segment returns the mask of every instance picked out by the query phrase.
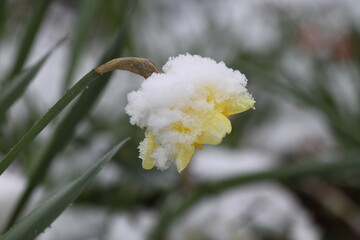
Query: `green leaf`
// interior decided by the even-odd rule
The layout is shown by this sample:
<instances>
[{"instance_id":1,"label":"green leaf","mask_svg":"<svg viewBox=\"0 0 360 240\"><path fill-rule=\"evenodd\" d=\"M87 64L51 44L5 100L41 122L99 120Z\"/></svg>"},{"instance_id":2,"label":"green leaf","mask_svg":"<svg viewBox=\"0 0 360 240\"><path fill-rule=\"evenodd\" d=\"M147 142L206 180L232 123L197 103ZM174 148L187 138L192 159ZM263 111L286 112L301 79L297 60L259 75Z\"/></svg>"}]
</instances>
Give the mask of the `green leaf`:
<instances>
[{"instance_id":1,"label":"green leaf","mask_svg":"<svg viewBox=\"0 0 360 240\"><path fill-rule=\"evenodd\" d=\"M3 35L3 32L5 27L6 19L5 12L6 14L6 0L0 0L0 41Z\"/></svg>"},{"instance_id":2,"label":"green leaf","mask_svg":"<svg viewBox=\"0 0 360 240\"><path fill-rule=\"evenodd\" d=\"M154 228L149 239L159 240L166 239L166 234L172 223L177 219L183 215L196 204L202 200L209 197L218 195L230 189L258 182L273 180L285 182L289 182L298 179L311 176L315 176L337 174L343 171L347 171L352 169L356 169L360 167L360 153L358 149L350 152L346 153L341 156L337 156L327 162L315 162L296 164L263 171L236 176L221 180L199 185L187 190L187 194L178 202L171 201L171 203L163 207L163 211L159 218L157 223Z\"/></svg>"},{"instance_id":3,"label":"green leaf","mask_svg":"<svg viewBox=\"0 0 360 240\"><path fill-rule=\"evenodd\" d=\"M279 81L279 78L286 79L290 79L290 77L282 73L276 71L270 72L263 71L261 65L257 66L254 64L251 66L245 64L242 66L246 66L247 72L252 75L257 76L261 75L258 82L271 89L278 91L282 94L285 93L308 106L322 113L326 117L325 120L328 121L330 127L334 129L336 134L341 134L346 141L351 142L353 146L358 146L360 143L360 136L354 128L350 128L351 124L345 122L341 115L337 114L333 106L323 99L324 93L323 91L321 96L318 92L315 94L310 94L303 90L290 83L293 81L288 81L285 84L283 81Z\"/></svg>"},{"instance_id":4,"label":"green leaf","mask_svg":"<svg viewBox=\"0 0 360 240\"><path fill-rule=\"evenodd\" d=\"M74 71L76 68L80 57L82 52L86 45L86 41L89 37L89 33L93 25L92 20L99 6L102 1L100 0L82 0L80 7L80 11L79 16L77 20L77 25L74 39L71 46L69 59L67 68L67 72L64 81L64 89L67 89L69 87L73 77Z\"/></svg>"},{"instance_id":5,"label":"green leaf","mask_svg":"<svg viewBox=\"0 0 360 240\"><path fill-rule=\"evenodd\" d=\"M9 75L6 80L7 81L11 79L11 78L19 73L23 67L27 59L35 38L41 25L43 22L45 14L52 0L40 0L36 1L36 5L29 23L26 27L26 31L18 49L17 55L11 71Z\"/></svg>"},{"instance_id":6,"label":"green leaf","mask_svg":"<svg viewBox=\"0 0 360 240\"><path fill-rule=\"evenodd\" d=\"M54 222L53 221L77 198L92 181L98 173L112 158L119 150L128 139L126 139L114 147L104 156L94 164L83 174L78 178L67 186L50 197L43 202L34 210L20 221L0 238L2 240L29 240L33 239L41 233Z\"/></svg>"},{"instance_id":7,"label":"green leaf","mask_svg":"<svg viewBox=\"0 0 360 240\"><path fill-rule=\"evenodd\" d=\"M94 105L109 81L112 74L111 72L100 76L98 80L89 85L88 89L83 92L75 104L56 128L43 153L37 161L29 180L30 180L26 188L14 210L9 221L8 226L12 224L21 213L36 186L44 179L47 170L55 156L67 145L72 138L76 127L89 112ZM136 5L139 0L133 0L127 10L118 33L112 45L108 48L99 62L99 65L112 59L118 57L124 46L124 37L127 24ZM1 169L1 162L0 164L0 171Z\"/></svg>"},{"instance_id":8,"label":"green leaf","mask_svg":"<svg viewBox=\"0 0 360 240\"><path fill-rule=\"evenodd\" d=\"M0 120L4 116L6 112L22 95L30 83L35 77L45 62L48 58L54 51L57 48L64 42L66 38L64 37L42 58L35 64L22 72L22 73L18 75L11 81L6 84L0 90Z\"/></svg>"},{"instance_id":9,"label":"green leaf","mask_svg":"<svg viewBox=\"0 0 360 240\"><path fill-rule=\"evenodd\" d=\"M53 120L66 106L94 80L99 78L100 75L98 75L92 70L81 79L70 89L65 93L65 95L38 120L17 143L3 158L0 162L0 176L7 168L15 159L22 150L31 143L32 140Z\"/></svg>"}]
</instances>

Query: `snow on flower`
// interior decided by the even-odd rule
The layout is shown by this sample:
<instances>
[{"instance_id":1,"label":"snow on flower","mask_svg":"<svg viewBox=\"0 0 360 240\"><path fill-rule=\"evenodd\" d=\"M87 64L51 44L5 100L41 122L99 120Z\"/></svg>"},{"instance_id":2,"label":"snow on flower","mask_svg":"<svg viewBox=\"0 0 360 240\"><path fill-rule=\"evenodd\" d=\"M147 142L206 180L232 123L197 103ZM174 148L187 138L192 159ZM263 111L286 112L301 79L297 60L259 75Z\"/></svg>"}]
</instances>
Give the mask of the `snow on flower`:
<instances>
[{"instance_id":1,"label":"snow on flower","mask_svg":"<svg viewBox=\"0 0 360 240\"><path fill-rule=\"evenodd\" d=\"M155 166L162 170L167 169L174 161L179 172L185 169L195 152L195 147L202 149L202 144L209 144L216 145L220 143L225 135L232 130L231 122L227 117L231 115L245 111L253 107L255 102L246 89L247 78L239 71L228 68L223 62L218 63L209 58L205 58L195 55L185 54L170 58L163 68L163 73L155 73L145 80L138 91L131 92L128 96L128 104L125 111L130 115L130 123L146 129L145 138L139 145L140 157L143 161L142 165L144 169L150 169Z\"/></svg>"}]
</instances>

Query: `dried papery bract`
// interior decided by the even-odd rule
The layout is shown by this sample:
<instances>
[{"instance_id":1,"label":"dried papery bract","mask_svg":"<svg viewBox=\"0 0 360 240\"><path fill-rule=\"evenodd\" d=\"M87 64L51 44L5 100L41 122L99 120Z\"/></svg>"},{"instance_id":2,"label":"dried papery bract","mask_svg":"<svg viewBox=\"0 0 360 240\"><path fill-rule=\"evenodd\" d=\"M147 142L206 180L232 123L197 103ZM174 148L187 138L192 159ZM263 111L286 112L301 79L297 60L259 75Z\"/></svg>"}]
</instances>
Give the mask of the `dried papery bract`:
<instances>
[{"instance_id":1,"label":"dried papery bract","mask_svg":"<svg viewBox=\"0 0 360 240\"><path fill-rule=\"evenodd\" d=\"M154 73L160 73L160 72L156 66L148 60L144 58L129 57L125 57L123 58L117 58L110 61L94 69L94 72L98 74L99 75L101 75L110 71L118 70L122 70L131 72L144 77L144 78L148 78L150 76Z\"/></svg>"}]
</instances>

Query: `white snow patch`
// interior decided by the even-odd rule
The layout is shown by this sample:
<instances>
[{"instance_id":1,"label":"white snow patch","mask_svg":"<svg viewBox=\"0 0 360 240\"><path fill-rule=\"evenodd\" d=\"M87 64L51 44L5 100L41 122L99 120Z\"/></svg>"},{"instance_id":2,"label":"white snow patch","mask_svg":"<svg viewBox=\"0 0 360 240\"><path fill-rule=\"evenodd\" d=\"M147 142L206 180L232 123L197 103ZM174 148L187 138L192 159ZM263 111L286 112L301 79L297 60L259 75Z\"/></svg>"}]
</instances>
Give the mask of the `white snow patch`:
<instances>
[{"instance_id":1,"label":"white snow patch","mask_svg":"<svg viewBox=\"0 0 360 240\"><path fill-rule=\"evenodd\" d=\"M217 105L221 105L226 101L235 101L236 97L243 95L253 99L246 89L247 79L243 74L236 70L231 69L225 66L223 62L218 63L209 58L203 58L197 55L187 54L172 58L164 65L163 69L164 73L154 73L143 83L138 91L131 92L128 96L129 103L126 107L126 111L130 116L130 122L151 132L154 137L155 143L159 145L151 156L156 159L155 163L159 169L165 170L174 160L179 146L192 147L200 134L207 130L208 120L216 110ZM190 130L183 132L173 127L178 125L182 128ZM145 143L140 144L140 152L147 152L144 149ZM210 96L211 100L207 100Z\"/></svg>"}]
</instances>

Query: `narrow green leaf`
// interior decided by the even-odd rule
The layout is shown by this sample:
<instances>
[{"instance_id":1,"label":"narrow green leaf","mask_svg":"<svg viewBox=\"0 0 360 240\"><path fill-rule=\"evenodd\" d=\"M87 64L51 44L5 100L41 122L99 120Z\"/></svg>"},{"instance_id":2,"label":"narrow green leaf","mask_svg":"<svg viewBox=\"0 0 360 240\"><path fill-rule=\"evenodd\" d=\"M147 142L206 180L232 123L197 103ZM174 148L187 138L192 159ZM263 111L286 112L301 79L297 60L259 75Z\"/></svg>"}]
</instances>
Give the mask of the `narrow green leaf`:
<instances>
[{"instance_id":1,"label":"narrow green leaf","mask_svg":"<svg viewBox=\"0 0 360 240\"><path fill-rule=\"evenodd\" d=\"M26 29L24 36L18 48L17 57L16 55L15 61L8 77L6 80L10 80L14 76L20 72L25 63L27 59L35 38L41 25L44 21L43 20L46 12L52 0L40 0L35 2L36 4L33 14L28 24L25 29Z\"/></svg>"},{"instance_id":2,"label":"narrow green leaf","mask_svg":"<svg viewBox=\"0 0 360 240\"><path fill-rule=\"evenodd\" d=\"M276 91L280 91L282 94L285 93L312 108L322 113L326 118L329 124L336 132L341 134L347 141L351 141L357 147L360 143L360 137L354 129L347 127L350 125L344 122L340 115L336 114L333 107L330 105L323 99L313 94L312 95L299 88L296 87L289 83L287 84L277 79L282 78L287 79L291 77L285 75L277 72L270 73L260 71L261 67L259 66L252 66L244 64L248 72L256 76L261 72L261 77L259 83L266 85L267 87Z\"/></svg>"},{"instance_id":3,"label":"narrow green leaf","mask_svg":"<svg viewBox=\"0 0 360 240\"><path fill-rule=\"evenodd\" d=\"M50 226L55 219L77 198L92 181L98 173L112 158L119 150L128 139L126 139L114 147L104 156L94 164L82 175L70 184L47 199L39 205L39 207L34 210L20 221L0 238L2 240L32 240Z\"/></svg>"},{"instance_id":4,"label":"narrow green leaf","mask_svg":"<svg viewBox=\"0 0 360 240\"><path fill-rule=\"evenodd\" d=\"M55 156L67 145L72 138L76 127L87 114L89 113L109 81L112 73L101 75L98 80L89 85L88 89L83 92L72 108L56 128L50 140L43 153L37 161L32 173L31 172L30 180L25 190L15 208L8 223L8 227L16 220L26 205L33 191L44 178L46 174L47 170ZM99 62L99 65L119 56L124 46L125 31L128 23L138 1L139 0L133 0L129 5L124 16L118 33L112 45L108 48Z\"/></svg>"},{"instance_id":5,"label":"narrow green leaf","mask_svg":"<svg viewBox=\"0 0 360 240\"><path fill-rule=\"evenodd\" d=\"M172 200L170 205L164 207L158 221L149 238L149 239L158 240L166 239L166 235L167 231L175 219L176 219L183 215L197 203L203 199L220 194L223 192L233 188L242 186L247 184L270 180L283 181L293 181L300 178L311 176L315 176L337 174L343 171L349 170L360 167L360 153L358 150L349 153L344 156L338 156L330 162L316 162L297 164L249 174L232 177L222 180L196 186L188 192L180 202L173 202Z\"/></svg>"},{"instance_id":6,"label":"narrow green leaf","mask_svg":"<svg viewBox=\"0 0 360 240\"><path fill-rule=\"evenodd\" d=\"M69 59L67 68L67 72L64 81L64 89L67 89L69 87L73 77L74 71L76 68L80 57L82 52L86 45L86 41L89 37L89 32L92 26L92 20L99 6L102 1L100 0L82 0L80 7L80 11L79 16L77 22L78 23L76 28L75 35L74 39L71 46Z\"/></svg>"},{"instance_id":7,"label":"narrow green leaf","mask_svg":"<svg viewBox=\"0 0 360 240\"><path fill-rule=\"evenodd\" d=\"M6 9L6 0L0 0L0 38L1 40L4 31L6 20L6 15L5 17Z\"/></svg>"},{"instance_id":8,"label":"narrow green leaf","mask_svg":"<svg viewBox=\"0 0 360 240\"><path fill-rule=\"evenodd\" d=\"M22 73L18 75L11 81L5 84L1 90L0 88L0 120L4 116L6 112L15 102L15 101L19 99L30 83L35 77L45 62L52 53L57 48L64 42L66 38L62 38L48 53L35 64L27 69L25 69Z\"/></svg>"},{"instance_id":9,"label":"narrow green leaf","mask_svg":"<svg viewBox=\"0 0 360 240\"><path fill-rule=\"evenodd\" d=\"M273 81L271 87L269 83L262 82L266 84L271 88L277 88L288 93L295 98L310 107L322 113L325 117L329 124L336 132L341 134L346 139L352 142L357 147L360 143L360 136L352 129L348 128L348 124L345 124L341 117L337 114L333 108L322 99L315 97L305 93L304 91L297 88L293 86L288 86L284 84L279 81Z\"/></svg>"},{"instance_id":10,"label":"narrow green leaf","mask_svg":"<svg viewBox=\"0 0 360 240\"><path fill-rule=\"evenodd\" d=\"M0 176L15 159L20 152L41 132L61 111L80 93L93 81L100 77L94 71L90 71L90 72L77 82L72 88L68 90L65 94L54 106L50 108L48 112L43 115L32 127L3 158L0 162Z\"/></svg>"}]
</instances>

